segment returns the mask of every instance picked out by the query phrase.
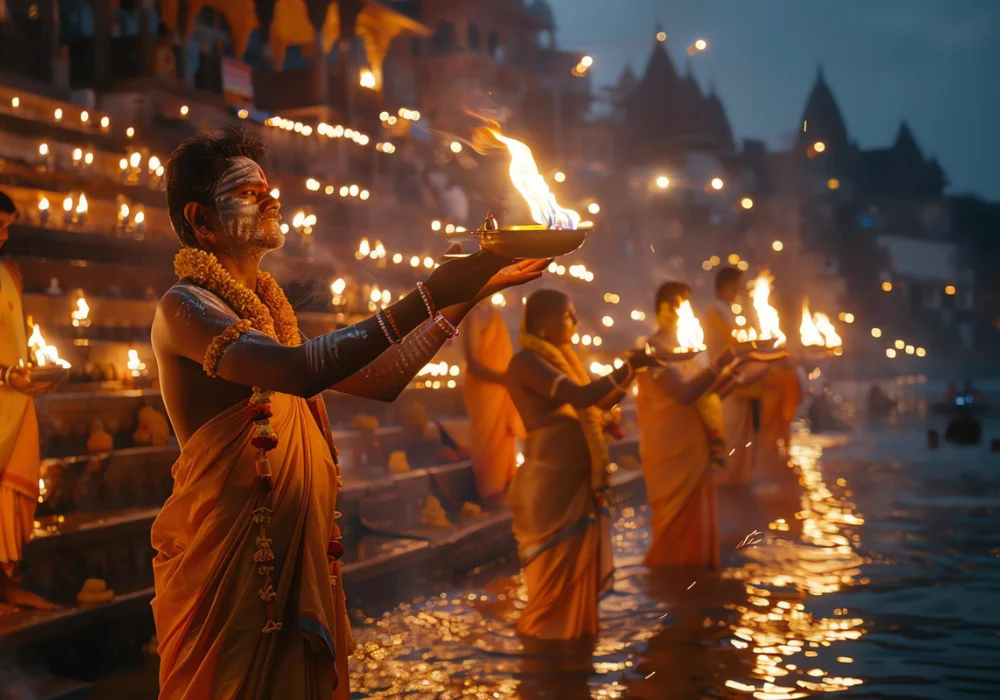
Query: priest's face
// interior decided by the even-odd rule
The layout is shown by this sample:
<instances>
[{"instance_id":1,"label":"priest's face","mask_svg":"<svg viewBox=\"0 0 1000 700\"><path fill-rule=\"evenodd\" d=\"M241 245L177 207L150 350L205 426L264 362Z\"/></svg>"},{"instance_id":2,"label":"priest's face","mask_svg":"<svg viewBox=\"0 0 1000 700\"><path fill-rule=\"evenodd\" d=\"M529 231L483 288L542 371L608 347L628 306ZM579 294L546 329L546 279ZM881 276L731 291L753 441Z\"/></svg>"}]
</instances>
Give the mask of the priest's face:
<instances>
[{"instance_id":1,"label":"priest's face","mask_svg":"<svg viewBox=\"0 0 1000 700\"><path fill-rule=\"evenodd\" d=\"M284 242L284 235L281 231L280 203L270 194L270 188L262 169L254 160L244 157L230 159L229 166L221 177L214 191L214 211L210 209L209 218L213 246L221 252L238 257L258 255L281 247Z\"/></svg>"}]
</instances>

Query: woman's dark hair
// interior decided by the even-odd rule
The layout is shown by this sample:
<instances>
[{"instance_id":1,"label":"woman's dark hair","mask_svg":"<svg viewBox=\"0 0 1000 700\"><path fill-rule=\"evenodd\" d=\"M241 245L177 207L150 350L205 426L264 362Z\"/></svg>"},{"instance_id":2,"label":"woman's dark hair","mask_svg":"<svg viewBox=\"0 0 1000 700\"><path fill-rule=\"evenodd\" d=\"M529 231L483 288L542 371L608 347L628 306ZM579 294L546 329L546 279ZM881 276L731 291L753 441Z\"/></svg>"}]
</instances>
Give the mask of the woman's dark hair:
<instances>
[{"instance_id":1,"label":"woman's dark hair","mask_svg":"<svg viewBox=\"0 0 1000 700\"><path fill-rule=\"evenodd\" d=\"M259 162L267 149L260 141L246 135L242 127L228 126L223 129L197 135L184 140L172 153L166 165L166 192L168 212L172 227L184 247L198 247L194 232L184 218L184 206L193 201L207 206L213 204L215 187L229 164L229 160L238 157L245 157Z\"/></svg>"},{"instance_id":2,"label":"woman's dark hair","mask_svg":"<svg viewBox=\"0 0 1000 700\"><path fill-rule=\"evenodd\" d=\"M687 284L680 282L673 281L664 283L658 288L655 299L655 312L658 312L663 304L668 304L675 308L678 304L679 300L690 298L691 293L691 289Z\"/></svg>"},{"instance_id":3,"label":"woman's dark hair","mask_svg":"<svg viewBox=\"0 0 1000 700\"><path fill-rule=\"evenodd\" d=\"M524 330L536 335L542 323L547 319L560 314L565 310L568 297L561 291L550 289L539 289L531 294L527 299L524 310Z\"/></svg>"}]
</instances>

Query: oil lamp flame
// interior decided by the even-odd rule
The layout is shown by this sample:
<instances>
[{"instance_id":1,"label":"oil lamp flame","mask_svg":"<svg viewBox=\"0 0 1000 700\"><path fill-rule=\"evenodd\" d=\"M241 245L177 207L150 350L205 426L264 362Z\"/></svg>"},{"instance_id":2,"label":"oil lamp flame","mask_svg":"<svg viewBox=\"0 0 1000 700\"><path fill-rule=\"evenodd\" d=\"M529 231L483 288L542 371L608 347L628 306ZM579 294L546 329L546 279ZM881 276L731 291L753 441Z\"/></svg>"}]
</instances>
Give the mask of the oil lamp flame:
<instances>
[{"instance_id":1,"label":"oil lamp flame","mask_svg":"<svg viewBox=\"0 0 1000 700\"><path fill-rule=\"evenodd\" d=\"M808 305L808 300L804 300L802 320L800 327L800 333L802 345L807 347L816 346L830 348L837 348L842 346L843 342L832 323L826 315L818 312L811 314Z\"/></svg>"},{"instance_id":2,"label":"oil lamp flame","mask_svg":"<svg viewBox=\"0 0 1000 700\"><path fill-rule=\"evenodd\" d=\"M752 327L744 328L734 329L732 333L733 337L739 342L746 342L758 340L758 336L756 330Z\"/></svg>"},{"instance_id":3,"label":"oil lamp flame","mask_svg":"<svg viewBox=\"0 0 1000 700\"><path fill-rule=\"evenodd\" d=\"M70 368L71 364L60 358L56 347L52 345L47 344L40 332L40 325L34 324L32 333L28 340L28 346L33 355L36 365L40 367L44 366L53 365L65 368Z\"/></svg>"},{"instance_id":4,"label":"oil lamp flame","mask_svg":"<svg viewBox=\"0 0 1000 700\"><path fill-rule=\"evenodd\" d=\"M702 351L706 349L704 342L704 332L699 321L695 315L689 300L683 300L677 308L677 341L678 345L677 352Z\"/></svg>"},{"instance_id":5,"label":"oil lamp flame","mask_svg":"<svg viewBox=\"0 0 1000 700\"><path fill-rule=\"evenodd\" d=\"M138 377L142 372L146 370L146 364L140 361L137 350L130 348L128 351L128 356L127 367L133 377Z\"/></svg>"},{"instance_id":6,"label":"oil lamp flame","mask_svg":"<svg viewBox=\"0 0 1000 700\"><path fill-rule=\"evenodd\" d=\"M497 129L482 127L488 139L496 140L508 148L511 158L509 172L511 181L528 204L534 222L553 229L576 229L580 225L581 217L577 212L560 206L539 171L529 147L521 141L503 136Z\"/></svg>"},{"instance_id":7,"label":"oil lamp flame","mask_svg":"<svg viewBox=\"0 0 1000 700\"><path fill-rule=\"evenodd\" d=\"M90 308L85 298L81 296L76 302L77 310L71 312L72 325L75 327L89 325L88 319Z\"/></svg>"},{"instance_id":8,"label":"oil lamp flame","mask_svg":"<svg viewBox=\"0 0 1000 700\"><path fill-rule=\"evenodd\" d=\"M814 319L817 327L824 336L825 342L827 348L834 348L841 347L843 343L842 339L837 333L834 326L825 314L816 312Z\"/></svg>"},{"instance_id":9,"label":"oil lamp flame","mask_svg":"<svg viewBox=\"0 0 1000 700\"><path fill-rule=\"evenodd\" d=\"M769 297L773 278L768 272L763 272L753 281L750 293L758 320L760 331L757 339L764 340L774 340L774 346L779 347L785 344L786 335L781 331L778 312L769 303Z\"/></svg>"}]
</instances>

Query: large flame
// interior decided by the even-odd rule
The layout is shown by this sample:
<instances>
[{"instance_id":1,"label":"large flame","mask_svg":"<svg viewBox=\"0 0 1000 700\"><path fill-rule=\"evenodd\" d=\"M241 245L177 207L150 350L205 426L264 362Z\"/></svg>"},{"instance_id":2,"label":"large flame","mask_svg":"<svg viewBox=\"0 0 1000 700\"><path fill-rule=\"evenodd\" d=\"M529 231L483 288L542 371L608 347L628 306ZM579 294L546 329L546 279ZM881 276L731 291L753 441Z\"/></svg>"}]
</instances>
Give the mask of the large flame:
<instances>
[{"instance_id":1,"label":"large flame","mask_svg":"<svg viewBox=\"0 0 1000 700\"><path fill-rule=\"evenodd\" d=\"M769 297L773 278L768 272L763 272L752 282L751 296L758 320L760 331L758 338L762 340L775 340L774 347L780 347L785 343L786 337L780 328L780 321L778 313L769 303Z\"/></svg>"},{"instance_id":2,"label":"large flame","mask_svg":"<svg viewBox=\"0 0 1000 700\"><path fill-rule=\"evenodd\" d=\"M800 327L800 338L803 346L816 346L830 348L842 347L843 342L829 318L823 313L810 314L808 300L804 300L802 320Z\"/></svg>"},{"instance_id":3,"label":"large flame","mask_svg":"<svg viewBox=\"0 0 1000 700\"><path fill-rule=\"evenodd\" d=\"M694 312L689 300L683 300L677 308L677 341L678 345L677 352L702 351L706 349L704 342L704 332Z\"/></svg>"},{"instance_id":4,"label":"large flame","mask_svg":"<svg viewBox=\"0 0 1000 700\"><path fill-rule=\"evenodd\" d=\"M817 327L809 308L807 299L803 300L802 315L802 320L800 326L800 337L802 345L807 347L816 346L825 346L825 340L822 334Z\"/></svg>"},{"instance_id":5,"label":"large flame","mask_svg":"<svg viewBox=\"0 0 1000 700\"><path fill-rule=\"evenodd\" d=\"M816 312L814 315L814 320L817 327L824 337L825 343L827 348L836 348L842 346L843 342L841 338L837 333L834 326L825 314Z\"/></svg>"},{"instance_id":6,"label":"large flame","mask_svg":"<svg viewBox=\"0 0 1000 700\"><path fill-rule=\"evenodd\" d=\"M512 182L530 207L532 219L537 223L555 229L575 229L580 225L581 217L577 212L560 206L539 171L529 147L521 141L504 136L495 128L483 127L481 131L485 133L487 137L499 142L507 147L511 157L509 172Z\"/></svg>"},{"instance_id":7,"label":"large flame","mask_svg":"<svg viewBox=\"0 0 1000 700\"><path fill-rule=\"evenodd\" d=\"M65 368L71 367L70 363L60 358L56 347L52 345L47 344L40 332L40 325L34 324L32 333L28 340L28 346L33 355L37 366L56 365Z\"/></svg>"}]
</instances>

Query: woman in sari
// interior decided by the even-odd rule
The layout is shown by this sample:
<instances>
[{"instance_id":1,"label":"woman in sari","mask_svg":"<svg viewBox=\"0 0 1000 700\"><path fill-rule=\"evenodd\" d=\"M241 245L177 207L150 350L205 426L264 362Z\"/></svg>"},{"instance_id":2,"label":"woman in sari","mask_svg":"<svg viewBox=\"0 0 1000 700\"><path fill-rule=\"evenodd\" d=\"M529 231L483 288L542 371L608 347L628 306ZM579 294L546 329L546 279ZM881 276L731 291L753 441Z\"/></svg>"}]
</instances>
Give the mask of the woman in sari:
<instances>
[{"instance_id":1,"label":"woman in sari","mask_svg":"<svg viewBox=\"0 0 1000 700\"><path fill-rule=\"evenodd\" d=\"M652 517L652 539L644 562L648 567L691 566L718 567L719 560L715 486L712 479L712 465L725 466L725 453L732 447L723 444L721 452L722 398L737 385L730 372L739 361L737 346L728 346L711 362L703 352L691 360L652 370L639 378L637 413L640 431L640 452ZM690 288L683 283L671 282L661 286L656 297L658 331L647 342L659 352L671 353L677 345L677 308L690 298Z\"/></svg>"},{"instance_id":2,"label":"woman in sari","mask_svg":"<svg viewBox=\"0 0 1000 700\"><path fill-rule=\"evenodd\" d=\"M578 324L572 302L565 294L552 290L538 290L526 302L519 352L512 358L507 374L508 389L526 427L525 461L513 479L508 498L513 517L513 527L526 580L528 600L516 626L522 636L541 639L578 639L598 633L598 596L611 582L612 556L608 513L606 503L608 452L603 436L604 413L625 396L637 370L657 363L652 357L638 351L607 377L592 381L570 345Z\"/></svg>"}]
</instances>

